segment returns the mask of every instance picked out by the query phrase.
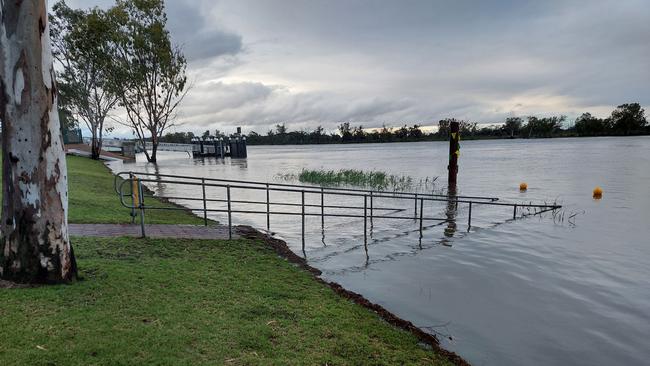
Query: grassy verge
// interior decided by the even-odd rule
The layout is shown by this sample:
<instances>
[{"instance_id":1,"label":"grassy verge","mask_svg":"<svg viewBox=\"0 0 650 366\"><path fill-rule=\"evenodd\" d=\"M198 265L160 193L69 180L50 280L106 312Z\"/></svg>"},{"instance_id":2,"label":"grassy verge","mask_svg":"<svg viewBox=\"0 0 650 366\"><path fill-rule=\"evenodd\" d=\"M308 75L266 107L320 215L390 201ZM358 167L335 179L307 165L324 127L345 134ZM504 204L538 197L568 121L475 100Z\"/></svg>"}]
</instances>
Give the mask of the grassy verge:
<instances>
[{"instance_id":1,"label":"grassy verge","mask_svg":"<svg viewBox=\"0 0 650 366\"><path fill-rule=\"evenodd\" d=\"M265 245L254 240L212 241L174 239L159 240L124 238L101 239L76 237L72 239L82 280L71 285L0 290L0 365L138 365L142 364L171 365L222 364L228 365L349 364L447 364L446 360L431 350L422 348L415 336L390 325L368 310L340 296L328 287L314 280L311 274L282 259ZM79 157L68 157L70 221L78 223L129 223L129 210L121 206L113 189L113 176L102 163ZM148 223L202 224L202 220L184 211L148 212Z\"/></svg>"},{"instance_id":2,"label":"grassy verge","mask_svg":"<svg viewBox=\"0 0 650 366\"><path fill-rule=\"evenodd\" d=\"M433 189L437 177L423 179L416 181L411 177L394 175L379 171L367 171L351 169L331 170L312 170L304 169L298 174L282 174L278 175L281 179L290 180L297 180L303 183L311 183L325 186L346 185L368 188L379 190L399 191L416 190L429 190Z\"/></svg>"},{"instance_id":3,"label":"grassy verge","mask_svg":"<svg viewBox=\"0 0 650 366\"><path fill-rule=\"evenodd\" d=\"M113 175L102 162L76 156L67 156L70 199L69 203L70 209L69 218L70 222L82 224L93 223L115 223L119 224L131 222L130 211L122 205L113 187ZM148 224L190 224L203 225L203 220L193 215L188 211L174 211L152 210L146 214ZM171 204L162 202L156 203L156 207L177 207Z\"/></svg>"},{"instance_id":4,"label":"grassy verge","mask_svg":"<svg viewBox=\"0 0 650 366\"><path fill-rule=\"evenodd\" d=\"M69 192L69 222L74 223L131 223L130 210L121 205L118 195L114 192L114 176L102 162L75 156L68 156L67 161ZM151 224L192 224L203 225L203 220L184 210L164 211L155 210L147 212L146 223ZM156 207L179 207L169 203L158 202ZM0 184L3 179L0 174Z\"/></svg>"},{"instance_id":5,"label":"grassy verge","mask_svg":"<svg viewBox=\"0 0 650 366\"><path fill-rule=\"evenodd\" d=\"M69 220L73 223L130 223L130 210L122 206L113 186L113 175L103 163L82 157L68 156L67 160L69 183ZM169 211L153 210L147 212L146 223L151 224L203 224L203 220L186 211ZM171 204L160 202L155 206L176 207Z\"/></svg>"},{"instance_id":6,"label":"grassy verge","mask_svg":"<svg viewBox=\"0 0 650 366\"><path fill-rule=\"evenodd\" d=\"M75 238L74 242L81 273L86 279L74 285L0 291L0 328L2 332L0 355L3 364L47 365L126 364L189 365L203 364L253 365L432 364L447 364L434 353L419 346L415 337L380 320L375 314L340 297L329 288L313 280L310 274L277 257L275 253L259 242L247 240L235 241L101 239Z\"/></svg>"}]
</instances>

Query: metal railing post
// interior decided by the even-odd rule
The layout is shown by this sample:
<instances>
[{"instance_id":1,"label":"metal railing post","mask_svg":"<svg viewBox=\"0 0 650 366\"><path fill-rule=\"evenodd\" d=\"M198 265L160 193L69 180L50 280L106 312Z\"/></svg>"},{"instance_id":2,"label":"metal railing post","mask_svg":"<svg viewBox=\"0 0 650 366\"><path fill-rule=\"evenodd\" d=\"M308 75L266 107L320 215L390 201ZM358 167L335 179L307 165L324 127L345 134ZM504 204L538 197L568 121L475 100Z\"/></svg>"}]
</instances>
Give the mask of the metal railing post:
<instances>
[{"instance_id":1,"label":"metal railing post","mask_svg":"<svg viewBox=\"0 0 650 366\"><path fill-rule=\"evenodd\" d=\"M305 249L305 190L301 191L301 213L302 221L301 219L302 227L302 250L304 253Z\"/></svg>"},{"instance_id":2,"label":"metal railing post","mask_svg":"<svg viewBox=\"0 0 650 366\"><path fill-rule=\"evenodd\" d=\"M417 217L418 201L418 195L416 192L414 202L414 219L418 218Z\"/></svg>"},{"instance_id":3,"label":"metal railing post","mask_svg":"<svg viewBox=\"0 0 650 366\"><path fill-rule=\"evenodd\" d=\"M321 220L322 230L324 231L325 218L324 213L324 189L325 188L321 187Z\"/></svg>"},{"instance_id":4,"label":"metal railing post","mask_svg":"<svg viewBox=\"0 0 650 366\"><path fill-rule=\"evenodd\" d=\"M370 221L371 229L373 226L373 217L374 213L373 204L373 191L370 191Z\"/></svg>"},{"instance_id":5,"label":"metal railing post","mask_svg":"<svg viewBox=\"0 0 650 366\"><path fill-rule=\"evenodd\" d=\"M139 196L140 220L142 237L146 239L145 224L145 211L143 193L142 184L140 180L138 178L137 182L139 183L137 185Z\"/></svg>"},{"instance_id":6,"label":"metal railing post","mask_svg":"<svg viewBox=\"0 0 650 366\"><path fill-rule=\"evenodd\" d=\"M468 228L471 227L472 211L472 203L470 200L469 205L469 209L468 224Z\"/></svg>"},{"instance_id":7,"label":"metal railing post","mask_svg":"<svg viewBox=\"0 0 650 366\"><path fill-rule=\"evenodd\" d=\"M206 226L208 225L207 216L207 210L206 193L205 180L203 177L201 180L202 189L202 193L204 220L204 226Z\"/></svg>"},{"instance_id":8,"label":"metal railing post","mask_svg":"<svg viewBox=\"0 0 650 366\"><path fill-rule=\"evenodd\" d=\"M368 196L366 195L364 195L364 243L367 243L367 212Z\"/></svg>"},{"instance_id":9,"label":"metal railing post","mask_svg":"<svg viewBox=\"0 0 650 366\"><path fill-rule=\"evenodd\" d=\"M267 231L270 232L270 194L269 183L266 183L266 221Z\"/></svg>"},{"instance_id":10,"label":"metal railing post","mask_svg":"<svg viewBox=\"0 0 650 366\"><path fill-rule=\"evenodd\" d=\"M231 199L231 192L230 185L227 185L227 196L228 216L228 223L229 235L229 239L232 239L232 218Z\"/></svg>"},{"instance_id":11,"label":"metal railing post","mask_svg":"<svg viewBox=\"0 0 650 366\"><path fill-rule=\"evenodd\" d=\"M516 220L517 207L516 203L514 206L513 213L513 220Z\"/></svg>"},{"instance_id":12,"label":"metal railing post","mask_svg":"<svg viewBox=\"0 0 650 366\"><path fill-rule=\"evenodd\" d=\"M419 224L420 240L423 236L423 203L424 201L421 197L420 199L420 207Z\"/></svg>"},{"instance_id":13,"label":"metal railing post","mask_svg":"<svg viewBox=\"0 0 650 366\"><path fill-rule=\"evenodd\" d=\"M139 203L139 199L137 199L138 193L136 190L136 186L133 173L129 173L129 180L131 181L130 186L131 184L131 199L132 203L131 214L131 223L135 225L136 215L136 207Z\"/></svg>"}]
</instances>

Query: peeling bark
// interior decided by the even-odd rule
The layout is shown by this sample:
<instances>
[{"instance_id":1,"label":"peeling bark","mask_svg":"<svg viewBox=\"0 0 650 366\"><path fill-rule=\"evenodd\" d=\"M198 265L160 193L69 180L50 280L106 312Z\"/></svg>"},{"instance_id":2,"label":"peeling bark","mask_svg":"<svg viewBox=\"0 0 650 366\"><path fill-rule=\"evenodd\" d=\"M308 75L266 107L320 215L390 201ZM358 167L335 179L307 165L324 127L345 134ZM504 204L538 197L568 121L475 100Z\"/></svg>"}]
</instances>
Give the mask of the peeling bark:
<instances>
[{"instance_id":1,"label":"peeling bark","mask_svg":"<svg viewBox=\"0 0 650 366\"><path fill-rule=\"evenodd\" d=\"M47 16L46 0L0 0L0 118L3 124L2 144L3 162L3 203L0 227L0 278L21 283L57 283L75 280L77 272L76 263L69 239L67 219L68 211L67 172L65 156L57 110L57 93L53 68Z\"/></svg>"}]
</instances>

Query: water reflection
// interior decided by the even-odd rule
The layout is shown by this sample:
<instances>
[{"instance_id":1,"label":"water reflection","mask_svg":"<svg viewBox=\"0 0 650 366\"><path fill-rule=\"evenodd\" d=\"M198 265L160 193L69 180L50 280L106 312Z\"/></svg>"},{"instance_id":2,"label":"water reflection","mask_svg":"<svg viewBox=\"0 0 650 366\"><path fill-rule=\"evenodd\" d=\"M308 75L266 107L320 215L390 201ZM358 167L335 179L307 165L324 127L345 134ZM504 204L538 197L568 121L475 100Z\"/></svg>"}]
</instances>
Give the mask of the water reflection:
<instances>
[{"instance_id":1,"label":"water reflection","mask_svg":"<svg viewBox=\"0 0 650 366\"><path fill-rule=\"evenodd\" d=\"M458 211L458 206L457 191L455 186L450 186L448 190L445 214L447 221L447 225L444 230L444 234L445 238L440 241L440 244L447 246L452 246L451 241L455 234L457 230L457 226L456 219Z\"/></svg>"},{"instance_id":2,"label":"water reflection","mask_svg":"<svg viewBox=\"0 0 650 366\"><path fill-rule=\"evenodd\" d=\"M192 165L203 166L225 165L226 165L226 159L222 158L218 158L213 156L202 156L194 158L193 157L192 163L194 164Z\"/></svg>"},{"instance_id":3,"label":"water reflection","mask_svg":"<svg viewBox=\"0 0 650 366\"><path fill-rule=\"evenodd\" d=\"M246 170L248 167L248 161L245 159L230 159L230 164L237 167L242 170Z\"/></svg>"}]
</instances>

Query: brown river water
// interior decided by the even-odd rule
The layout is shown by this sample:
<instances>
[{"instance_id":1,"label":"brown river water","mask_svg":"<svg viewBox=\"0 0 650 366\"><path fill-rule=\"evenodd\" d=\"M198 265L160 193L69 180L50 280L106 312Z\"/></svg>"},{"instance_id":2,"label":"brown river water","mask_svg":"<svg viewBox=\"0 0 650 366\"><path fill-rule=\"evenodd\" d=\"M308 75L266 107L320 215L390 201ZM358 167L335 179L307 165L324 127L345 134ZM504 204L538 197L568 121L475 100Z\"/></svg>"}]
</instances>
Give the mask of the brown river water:
<instances>
[{"instance_id":1,"label":"brown river water","mask_svg":"<svg viewBox=\"0 0 650 366\"><path fill-rule=\"evenodd\" d=\"M459 194L495 196L509 202L560 203L564 219L548 214L511 221L512 210L496 207L473 208L471 230L467 230L467 207L458 207L456 230L445 230L443 226L426 225L421 242L417 222L410 220L375 220L369 239L367 257L363 242L363 219L327 218L323 235L320 218L308 217L305 255L311 265L323 271L322 276L364 296L417 325L438 335L444 347L456 352L475 365L536 365L559 364L583 365L650 364L650 137L523 140L463 141L460 160ZM135 164L109 163L113 171L133 171L287 183L278 174L297 173L304 169L373 169L420 179L437 176L445 182L448 144L443 142L412 143L249 147L248 160L192 159L181 153L162 153L158 165L148 164L141 155ZM299 217L273 216L270 228L301 256L301 226ZM200 189L159 184L150 187L161 196L201 197ZM235 214L234 223L266 228L265 215ZM425 206L427 215L446 217L446 204ZM233 199L264 199L262 195L233 190ZM593 200L591 190L598 185L605 190L602 200ZM279 193L272 198L299 201L299 196ZM209 197L224 197L223 189L209 189ZM202 203L180 200L180 204L197 209ZM528 182L528 192L519 192L519 182ZM350 197L336 202L360 204ZM210 217L225 222L225 215L215 214ZM308 203L318 203L318 197L307 197ZM411 202L397 204L411 207ZM223 203L209 206L223 208Z\"/></svg>"}]
</instances>

